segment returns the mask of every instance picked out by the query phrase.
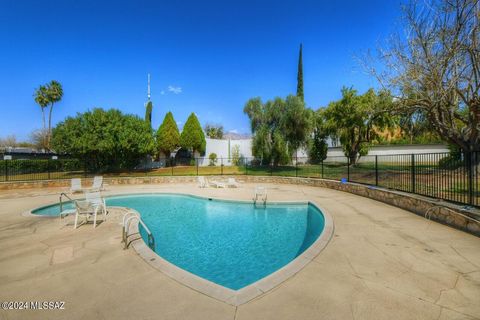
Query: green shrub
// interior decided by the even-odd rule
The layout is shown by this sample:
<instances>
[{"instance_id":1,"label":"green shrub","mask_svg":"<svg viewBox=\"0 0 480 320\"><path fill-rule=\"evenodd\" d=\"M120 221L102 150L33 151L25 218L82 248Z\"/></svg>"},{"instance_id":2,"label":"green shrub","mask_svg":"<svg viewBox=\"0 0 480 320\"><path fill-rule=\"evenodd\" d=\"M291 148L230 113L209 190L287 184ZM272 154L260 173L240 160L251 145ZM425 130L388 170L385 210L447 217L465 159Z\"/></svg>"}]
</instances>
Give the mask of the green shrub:
<instances>
[{"instance_id":1,"label":"green shrub","mask_svg":"<svg viewBox=\"0 0 480 320\"><path fill-rule=\"evenodd\" d=\"M439 168L444 169L456 169L462 166L464 163L462 159L462 155L460 149L457 147L450 145L449 147L450 151L449 155L439 160L438 164Z\"/></svg>"},{"instance_id":2,"label":"green shrub","mask_svg":"<svg viewBox=\"0 0 480 320\"><path fill-rule=\"evenodd\" d=\"M238 166L240 163L241 154L240 153L240 146L236 144L236 145L233 146L231 152L231 156L232 164L236 166Z\"/></svg>"},{"instance_id":3,"label":"green shrub","mask_svg":"<svg viewBox=\"0 0 480 320\"><path fill-rule=\"evenodd\" d=\"M209 166L215 166L217 161L217 157L216 153L210 153L209 157L210 163L209 161Z\"/></svg>"}]
</instances>

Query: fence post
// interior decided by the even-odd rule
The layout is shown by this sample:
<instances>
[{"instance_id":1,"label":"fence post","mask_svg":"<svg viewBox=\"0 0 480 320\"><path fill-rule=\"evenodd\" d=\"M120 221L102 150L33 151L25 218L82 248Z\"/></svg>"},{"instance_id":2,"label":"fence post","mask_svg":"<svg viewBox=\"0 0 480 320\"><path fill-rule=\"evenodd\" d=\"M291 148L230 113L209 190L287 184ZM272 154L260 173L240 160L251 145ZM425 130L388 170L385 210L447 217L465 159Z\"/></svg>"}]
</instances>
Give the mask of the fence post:
<instances>
[{"instance_id":1,"label":"fence post","mask_svg":"<svg viewBox=\"0 0 480 320\"><path fill-rule=\"evenodd\" d=\"M321 177L323 180L324 176L324 163L322 159L321 161Z\"/></svg>"},{"instance_id":2,"label":"fence post","mask_svg":"<svg viewBox=\"0 0 480 320\"><path fill-rule=\"evenodd\" d=\"M298 177L298 157L296 154L295 172L295 177Z\"/></svg>"},{"instance_id":3,"label":"fence post","mask_svg":"<svg viewBox=\"0 0 480 320\"><path fill-rule=\"evenodd\" d=\"M468 204L473 206L474 202L474 193L473 176L474 162L472 158L473 158L473 152L466 152L466 161L468 173L468 185L467 183L468 189Z\"/></svg>"},{"instance_id":4,"label":"fence post","mask_svg":"<svg viewBox=\"0 0 480 320\"><path fill-rule=\"evenodd\" d=\"M415 154L412 154L411 157L411 184L412 184L411 188L411 192L414 193L415 193L415 174Z\"/></svg>"},{"instance_id":5,"label":"fence post","mask_svg":"<svg viewBox=\"0 0 480 320\"><path fill-rule=\"evenodd\" d=\"M378 179L379 181L378 176L378 155L375 155L375 185L378 186Z\"/></svg>"},{"instance_id":6,"label":"fence post","mask_svg":"<svg viewBox=\"0 0 480 320\"><path fill-rule=\"evenodd\" d=\"M221 159L221 174L223 177L223 156Z\"/></svg>"},{"instance_id":7,"label":"fence post","mask_svg":"<svg viewBox=\"0 0 480 320\"><path fill-rule=\"evenodd\" d=\"M248 169L247 160L248 159L244 158L245 171L245 175L248 175Z\"/></svg>"},{"instance_id":8,"label":"fence post","mask_svg":"<svg viewBox=\"0 0 480 320\"><path fill-rule=\"evenodd\" d=\"M50 162L50 159L47 159L47 166L48 180L52 179L51 178Z\"/></svg>"},{"instance_id":9,"label":"fence post","mask_svg":"<svg viewBox=\"0 0 480 320\"><path fill-rule=\"evenodd\" d=\"M196 171L197 177L199 174L199 163L197 162L199 162L198 158L194 158L196 159Z\"/></svg>"},{"instance_id":10,"label":"fence post","mask_svg":"<svg viewBox=\"0 0 480 320\"><path fill-rule=\"evenodd\" d=\"M4 160L5 166L4 165L5 169L4 167L5 171L5 181L8 181L8 160Z\"/></svg>"},{"instance_id":11,"label":"fence post","mask_svg":"<svg viewBox=\"0 0 480 320\"><path fill-rule=\"evenodd\" d=\"M350 157L347 157L347 181L350 182Z\"/></svg>"},{"instance_id":12,"label":"fence post","mask_svg":"<svg viewBox=\"0 0 480 320\"><path fill-rule=\"evenodd\" d=\"M273 167L272 163L269 164L270 168L270 176L274 175L273 174Z\"/></svg>"}]
</instances>

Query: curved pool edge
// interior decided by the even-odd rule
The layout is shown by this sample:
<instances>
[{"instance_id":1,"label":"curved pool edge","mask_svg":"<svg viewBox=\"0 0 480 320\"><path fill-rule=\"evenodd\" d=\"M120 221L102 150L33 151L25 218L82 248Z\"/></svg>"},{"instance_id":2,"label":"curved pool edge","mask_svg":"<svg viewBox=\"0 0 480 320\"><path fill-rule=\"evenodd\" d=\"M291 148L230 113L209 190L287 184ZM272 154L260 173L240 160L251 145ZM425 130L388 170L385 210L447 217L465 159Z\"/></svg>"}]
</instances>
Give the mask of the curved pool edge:
<instances>
[{"instance_id":1,"label":"curved pool edge","mask_svg":"<svg viewBox=\"0 0 480 320\"><path fill-rule=\"evenodd\" d=\"M324 227L318 238L301 254L291 261L286 265L265 277L249 285L238 290L233 290L210 281L189 272L173 264L166 260L149 248L142 237L131 243L135 251L143 260L154 268L160 271L173 280L196 291L233 306L239 306L260 296L281 284L299 272L309 263L317 257L330 241L334 232L334 223L333 218L330 213L313 201L301 200L296 201L274 201L266 203L271 205L292 204L311 204L324 216ZM160 194L165 195L183 195L205 200L209 200L225 202L237 202L250 204L252 200L242 200L230 198L207 197L185 192L147 192L129 193L118 193L109 195L105 198ZM36 214L32 211L51 206L56 204L52 204L30 209L21 214L25 216L47 218L58 218L58 216ZM130 229L132 233L139 233L139 223L131 224ZM133 211L140 215L140 213L132 208L115 206L115 208L123 209Z\"/></svg>"},{"instance_id":2,"label":"curved pool edge","mask_svg":"<svg viewBox=\"0 0 480 320\"><path fill-rule=\"evenodd\" d=\"M327 245L333 236L334 230L334 224L333 217L325 210L312 201L287 201L291 204L303 204L307 203L313 205L320 211L324 218L324 227L318 238L301 254L286 265L265 277L249 285L238 290L230 289L198 276L187 271L169 262L156 253L140 238L131 244L138 255L147 263L151 266L177 282L190 288L196 291L233 306L238 306L246 303L260 296L276 287L299 272L309 263L316 258ZM138 223L131 225L132 234L139 232ZM185 194L204 199L208 198L185 193ZM215 200L222 201L237 201L235 200L225 200L216 198ZM138 213L135 209L127 208L130 210ZM286 202L277 202L269 204L282 203L288 203Z\"/></svg>"}]
</instances>

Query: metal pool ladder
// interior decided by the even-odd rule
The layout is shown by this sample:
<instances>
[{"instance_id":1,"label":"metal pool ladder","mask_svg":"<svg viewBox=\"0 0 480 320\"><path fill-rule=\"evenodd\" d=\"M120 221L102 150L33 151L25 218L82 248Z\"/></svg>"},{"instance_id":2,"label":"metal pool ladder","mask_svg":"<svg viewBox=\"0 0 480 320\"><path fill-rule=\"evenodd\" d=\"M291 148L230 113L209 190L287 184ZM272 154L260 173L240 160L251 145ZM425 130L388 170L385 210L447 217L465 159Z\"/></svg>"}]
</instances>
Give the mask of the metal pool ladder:
<instances>
[{"instance_id":1,"label":"metal pool ladder","mask_svg":"<svg viewBox=\"0 0 480 320\"><path fill-rule=\"evenodd\" d=\"M75 201L67 195L68 194L62 192L59 197L60 207L60 218L62 219L64 218L71 213L73 213L76 211L74 210L65 210L65 212L64 213L63 206L63 197L65 197L71 201L71 202Z\"/></svg>"},{"instance_id":2,"label":"metal pool ladder","mask_svg":"<svg viewBox=\"0 0 480 320\"><path fill-rule=\"evenodd\" d=\"M155 252L155 243L154 238L151 232L140 217L138 213L134 211L129 211L123 215L122 228L122 243L124 243L124 249L128 249L129 245L134 241L140 239L138 238L133 239L128 242L128 237L133 235L141 233L140 232L129 234L129 230L130 224L133 220L137 220L143 227L147 233L148 237L148 246Z\"/></svg>"},{"instance_id":3,"label":"metal pool ladder","mask_svg":"<svg viewBox=\"0 0 480 320\"><path fill-rule=\"evenodd\" d=\"M253 204L254 202L254 207L256 207L257 203L259 200L263 202L263 206L266 207L267 195L267 191L266 187L255 187L254 193Z\"/></svg>"}]
</instances>

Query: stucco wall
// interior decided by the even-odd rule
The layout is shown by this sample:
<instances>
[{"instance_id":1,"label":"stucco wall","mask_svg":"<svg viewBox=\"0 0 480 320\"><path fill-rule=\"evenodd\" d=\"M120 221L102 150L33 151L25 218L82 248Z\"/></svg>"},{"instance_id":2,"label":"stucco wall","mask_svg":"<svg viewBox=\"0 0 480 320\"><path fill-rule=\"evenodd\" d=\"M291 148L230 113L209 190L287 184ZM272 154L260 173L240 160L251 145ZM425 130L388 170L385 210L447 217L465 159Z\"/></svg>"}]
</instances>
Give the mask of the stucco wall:
<instances>
[{"instance_id":1,"label":"stucco wall","mask_svg":"<svg viewBox=\"0 0 480 320\"><path fill-rule=\"evenodd\" d=\"M209 164L208 158L211 153L215 153L218 159L223 158L227 159L227 158L231 157L231 153L234 146L238 145L240 149L240 157L250 158L253 156L251 150L251 139L233 140L223 140L206 138L206 150L204 159L200 160L199 165L204 166ZM229 161L224 161L224 165L230 165ZM217 165L220 165L220 160L218 160Z\"/></svg>"}]
</instances>

